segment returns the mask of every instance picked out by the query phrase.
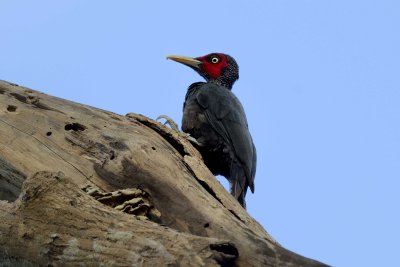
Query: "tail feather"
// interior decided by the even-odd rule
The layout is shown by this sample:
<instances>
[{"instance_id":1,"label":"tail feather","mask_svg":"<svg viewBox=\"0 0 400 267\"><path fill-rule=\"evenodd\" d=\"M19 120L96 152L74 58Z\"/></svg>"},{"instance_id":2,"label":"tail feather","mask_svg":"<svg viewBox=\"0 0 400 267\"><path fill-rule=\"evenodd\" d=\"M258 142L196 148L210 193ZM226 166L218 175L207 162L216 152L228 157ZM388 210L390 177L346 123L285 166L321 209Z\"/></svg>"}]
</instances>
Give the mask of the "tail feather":
<instances>
[{"instance_id":1,"label":"tail feather","mask_svg":"<svg viewBox=\"0 0 400 267\"><path fill-rule=\"evenodd\" d=\"M231 189L231 193L238 201L245 209L246 207L245 198L248 186L247 180L245 174L245 172L242 166L236 162L232 162L231 167L229 183L230 182Z\"/></svg>"}]
</instances>

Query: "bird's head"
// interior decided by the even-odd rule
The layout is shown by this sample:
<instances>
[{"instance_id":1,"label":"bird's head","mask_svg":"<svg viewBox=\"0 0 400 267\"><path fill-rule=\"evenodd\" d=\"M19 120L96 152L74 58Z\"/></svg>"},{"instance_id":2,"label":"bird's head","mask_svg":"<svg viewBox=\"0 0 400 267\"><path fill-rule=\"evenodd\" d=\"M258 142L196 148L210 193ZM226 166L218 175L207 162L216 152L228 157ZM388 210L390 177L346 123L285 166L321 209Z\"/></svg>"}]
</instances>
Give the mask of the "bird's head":
<instances>
[{"instance_id":1,"label":"bird's head","mask_svg":"<svg viewBox=\"0 0 400 267\"><path fill-rule=\"evenodd\" d=\"M168 56L167 58L183 64L192 68L204 78L205 78L207 82L213 82L231 89L234 83L239 77L239 70L238 66L236 62L231 56L221 53L212 53L207 55L195 58L188 57L184 56Z\"/></svg>"}]
</instances>

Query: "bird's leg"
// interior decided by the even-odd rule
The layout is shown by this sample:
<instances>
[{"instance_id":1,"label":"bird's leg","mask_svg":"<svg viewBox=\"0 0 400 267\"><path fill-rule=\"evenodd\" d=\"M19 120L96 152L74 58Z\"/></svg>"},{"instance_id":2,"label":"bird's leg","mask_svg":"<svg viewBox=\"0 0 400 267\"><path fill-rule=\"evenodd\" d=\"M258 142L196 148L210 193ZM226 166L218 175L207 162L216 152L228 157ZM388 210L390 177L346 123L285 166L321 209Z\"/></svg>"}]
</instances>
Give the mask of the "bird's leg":
<instances>
[{"instance_id":1,"label":"bird's leg","mask_svg":"<svg viewBox=\"0 0 400 267\"><path fill-rule=\"evenodd\" d=\"M171 129L177 132L193 144L198 145L196 146L201 146L201 144L194 138L187 133L183 132L180 131L176 122L173 121L169 116L165 115L161 115L156 118L156 121L159 121L160 119L164 119L166 120L164 124L165 125L169 125Z\"/></svg>"}]
</instances>

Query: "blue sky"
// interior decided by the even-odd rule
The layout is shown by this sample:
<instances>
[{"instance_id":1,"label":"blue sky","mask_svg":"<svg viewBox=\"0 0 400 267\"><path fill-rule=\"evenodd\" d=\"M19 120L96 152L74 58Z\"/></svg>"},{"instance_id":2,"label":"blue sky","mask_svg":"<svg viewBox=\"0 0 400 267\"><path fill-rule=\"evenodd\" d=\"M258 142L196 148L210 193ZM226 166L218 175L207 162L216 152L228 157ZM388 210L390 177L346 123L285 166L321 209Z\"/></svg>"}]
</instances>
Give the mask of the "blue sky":
<instances>
[{"instance_id":1,"label":"blue sky","mask_svg":"<svg viewBox=\"0 0 400 267\"><path fill-rule=\"evenodd\" d=\"M188 85L202 79L194 71L164 58L170 54L199 56L212 52L225 52L235 57L240 67L240 79L233 88L246 110L251 132L258 151L258 163L255 194L247 196L248 211L284 246L300 254L337 266L395 266L398 262L400 182L400 33L400 5L399 1L293 1L191 1L49 1L2 1L0 21L0 78L54 95L122 114L135 112L154 118L161 114L169 114L177 123L181 121L183 101Z\"/></svg>"}]
</instances>

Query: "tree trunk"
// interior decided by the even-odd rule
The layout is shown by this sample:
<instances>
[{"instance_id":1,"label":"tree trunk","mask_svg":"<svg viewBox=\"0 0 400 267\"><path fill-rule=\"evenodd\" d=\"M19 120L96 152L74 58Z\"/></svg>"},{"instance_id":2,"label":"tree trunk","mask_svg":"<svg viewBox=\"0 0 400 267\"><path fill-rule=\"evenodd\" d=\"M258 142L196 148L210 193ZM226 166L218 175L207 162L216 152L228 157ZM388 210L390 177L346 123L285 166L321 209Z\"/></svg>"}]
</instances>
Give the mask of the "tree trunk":
<instances>
[{"instance_id":1,"label":"tree trunk","mask_svg":"<svg viewBox=\"0 0 400 267\"><path fill-rule=\"evenodd\" d=\"M0 80L0 266L242 266L327 266L316 261L302 257L280 246L239 204L221 185L204 164L198 151L181 135L157 122L137 114L120 115L57 98Z\"/></svg>"}]
</instances>

